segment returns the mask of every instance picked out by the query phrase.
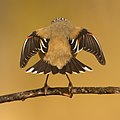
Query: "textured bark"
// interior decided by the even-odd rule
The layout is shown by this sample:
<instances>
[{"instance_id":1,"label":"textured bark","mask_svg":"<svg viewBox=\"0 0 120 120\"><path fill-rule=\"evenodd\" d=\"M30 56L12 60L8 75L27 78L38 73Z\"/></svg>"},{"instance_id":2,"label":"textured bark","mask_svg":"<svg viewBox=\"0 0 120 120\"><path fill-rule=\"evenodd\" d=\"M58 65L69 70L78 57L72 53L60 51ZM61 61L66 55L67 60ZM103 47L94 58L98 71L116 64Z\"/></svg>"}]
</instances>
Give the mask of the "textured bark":
<instances>
[{"instance_id":1,"label":"textured bark","mask_svg":"<svg viewBox=\"0 0 120 120\"><path fill-rule=\"evenodd\" d=\"M28 98L36 97L41 96L56 95L60 95L69 97L69 95L68 88L66 87L56 87L54 88L48 88L47 92L46 93L45 95L44 90L43 88L42 88L30 90L21 92L14 93L6 95L4 95L0 96L0 103L10 102L13 101L24 100ZM120 94L120 87L73 87L72 92L74 94Z\"/></svg>"}]
</instances>

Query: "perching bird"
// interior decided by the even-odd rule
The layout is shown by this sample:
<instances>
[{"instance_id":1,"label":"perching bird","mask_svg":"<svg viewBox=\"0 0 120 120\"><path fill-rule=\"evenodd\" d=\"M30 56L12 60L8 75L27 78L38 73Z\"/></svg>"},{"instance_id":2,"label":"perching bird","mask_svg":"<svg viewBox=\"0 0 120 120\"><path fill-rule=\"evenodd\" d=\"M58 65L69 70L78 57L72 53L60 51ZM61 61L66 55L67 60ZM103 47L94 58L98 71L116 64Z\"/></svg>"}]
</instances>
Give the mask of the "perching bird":
<instances>
[{"instance_id":1,"label":"perching bird","mask_svg":"<svg viewBox=\"0 0 120 120\"><path fill-rule=\"evenodd\" d=\"M103 54L102 49L99 43L93 34L86 29L85 28L75 27L72 25L70 21L64 18L56 18L51 22L50 26L46 27L47 28L42 28L32 32L27 38L24 43L22 48L20 62L20 66L21 68L25 67L31 57L38 53L40 57L40 60L35 64L26 70L27 73L31 72L34 74L45 74L47 75L44 87L46 92L48 87L47 83L48 79L50 73L56 74L58 73L65 74L67 77L69 82L68 87L69 93L72 98L72 83L69 78L67 74L78 73L83 73L86 71L91 71L92 69L75 58L77 54L78 53L82 50L84 50L93 54L97 59L100 64L105 65L106 63L105 58Z\"/></svg>"}]
</instances>

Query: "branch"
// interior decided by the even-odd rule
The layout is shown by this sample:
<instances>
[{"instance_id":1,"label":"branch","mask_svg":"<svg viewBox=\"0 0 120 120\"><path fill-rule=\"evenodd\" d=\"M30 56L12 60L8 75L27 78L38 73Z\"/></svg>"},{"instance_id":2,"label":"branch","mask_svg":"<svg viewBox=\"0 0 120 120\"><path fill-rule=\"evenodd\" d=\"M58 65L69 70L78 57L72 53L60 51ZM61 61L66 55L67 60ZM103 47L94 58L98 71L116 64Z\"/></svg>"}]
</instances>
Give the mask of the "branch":
<instances>
[{"instance_id":1,"label":"branch","mask_svg":"<svg viewBox=\"0 0 120 120\"><path fill-rule=\"evenodd\" d=\"M35 89L21 92L11 94L0 96L0 103L10 102L13 101L24 100L28 98L36 97L41 96L56 95L68 96L69 98L68 89L67 87L56 87L54 88L48 88L46 95L44 92L44 88ZM120 87L73 87L72 92L74 94L120 94Z\"/></svg>"}]
</instances>

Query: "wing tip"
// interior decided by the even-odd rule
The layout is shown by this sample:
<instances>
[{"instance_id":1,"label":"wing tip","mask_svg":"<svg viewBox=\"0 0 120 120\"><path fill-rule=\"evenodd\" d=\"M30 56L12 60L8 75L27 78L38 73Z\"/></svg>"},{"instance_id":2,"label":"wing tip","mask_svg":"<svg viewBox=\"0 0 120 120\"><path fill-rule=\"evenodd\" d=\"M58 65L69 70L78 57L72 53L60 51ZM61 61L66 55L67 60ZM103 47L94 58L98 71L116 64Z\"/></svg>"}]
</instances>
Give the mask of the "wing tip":
<instances>
[{"instance_id":1,"label":"wing tip","mask_svg":"<svg viewBox=\"0 0 120 120\"><path fill-rule=\"evenodd\" d=\"M101 60L100 63L102 65L106 65L106 60Z\"/></svg>"},{"instance_id":2,"label":"wing tip","mask_svg":"<svg viewBox=\"0 0 120 120\"><path fill-rule=\"evenodd\" d=\"M25 66L25 64L21 64L21 62L19 66L20 68L24 68Z\"/></svg>"}]
</instances>

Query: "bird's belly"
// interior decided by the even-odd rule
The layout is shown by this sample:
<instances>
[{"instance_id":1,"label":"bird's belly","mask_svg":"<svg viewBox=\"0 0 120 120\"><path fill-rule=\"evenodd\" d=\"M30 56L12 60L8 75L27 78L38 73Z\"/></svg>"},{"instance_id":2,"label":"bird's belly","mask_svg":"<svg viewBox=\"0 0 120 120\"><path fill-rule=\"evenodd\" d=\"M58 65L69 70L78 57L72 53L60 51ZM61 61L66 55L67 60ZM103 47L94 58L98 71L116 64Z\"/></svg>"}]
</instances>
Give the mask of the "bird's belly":
<instances>
[{"instance_id":1,"label":"bird's belly","mask_svg":"<svg viewBox=\"0 0 120 120\"><path fill-rule=\"evenodd\" d=\"M44 58L44 60L48 62L50 64L54 66L56 66L60 69L65 65L66 65L69 60L71 59L72 55L71 54L71 50L69 44L64 42L57 42L57 40L55 44L51 43L53 44L49 44L48 52L46 54Z\"/></svg>"}]
</instances>

